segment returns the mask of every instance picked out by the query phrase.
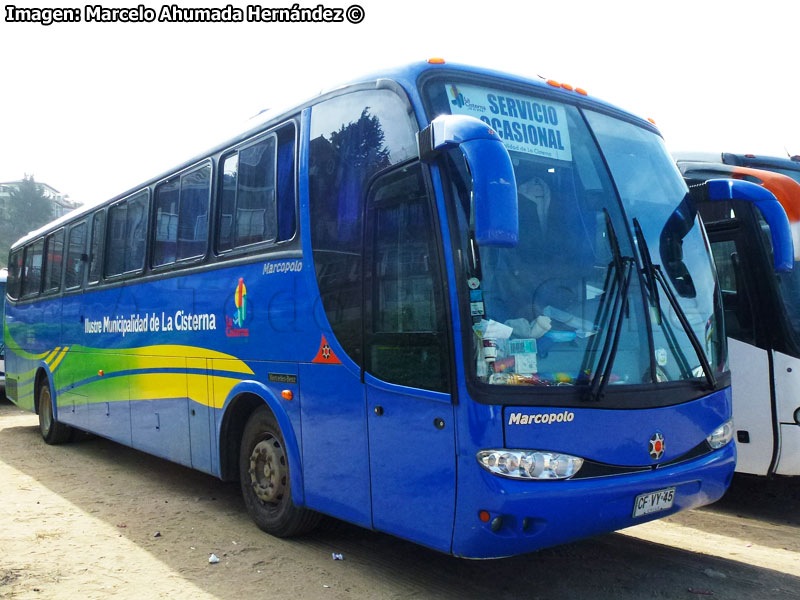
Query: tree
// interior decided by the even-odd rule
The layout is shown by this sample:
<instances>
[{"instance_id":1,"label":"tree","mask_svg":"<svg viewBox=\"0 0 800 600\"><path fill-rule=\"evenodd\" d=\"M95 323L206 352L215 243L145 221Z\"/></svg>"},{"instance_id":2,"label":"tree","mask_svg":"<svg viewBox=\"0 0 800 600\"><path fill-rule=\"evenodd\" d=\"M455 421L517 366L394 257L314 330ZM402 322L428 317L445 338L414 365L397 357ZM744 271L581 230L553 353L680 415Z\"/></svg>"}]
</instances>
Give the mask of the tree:
<instances>
[{"instance_id":1,"label":"tree","mask_svg":"<svg viewBox=\"0 0 800 600\"><path fill-rule=\"evenodd\" d=\"M11 191L6 203L6 208L0 215L0 267L7 266L9 247L18 239L29 232L37 229L52 220L53 210L53 205L51 200L45 196L40 185L35 182L33 175L27 176Z\"/></svg>"}]
</instances>

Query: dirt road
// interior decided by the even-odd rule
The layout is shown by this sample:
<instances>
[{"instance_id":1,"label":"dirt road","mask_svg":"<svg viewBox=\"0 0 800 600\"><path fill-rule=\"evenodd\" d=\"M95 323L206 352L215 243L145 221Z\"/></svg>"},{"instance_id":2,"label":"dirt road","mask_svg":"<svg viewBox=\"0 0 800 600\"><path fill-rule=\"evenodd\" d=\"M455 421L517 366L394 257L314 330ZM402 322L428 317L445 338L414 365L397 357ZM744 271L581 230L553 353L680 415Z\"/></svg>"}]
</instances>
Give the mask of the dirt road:
<instances>
[{"instance_id":1,"label":"dirt road","mask_svg":"<svg viewBox=\"0 0 800 600\"><path fill-rule=\"evenodd\" d=\"M729 494L716 505L593 539L510 559L476 562L451 558L392 537L341 524L328 524L308 537L284 541L263 534L249 521L236 486L92 436L62 447L46 446L39 437L36 416L0 399L0 598L148 598L235 599L245 598L396 599L457 598L461 599L576 598L800 598L800 481L735 479ZM343 553L344 561L332 561L331 552ZM207 562L212 552L221 559L217 565Z\"/></svg>"}]
</instances>

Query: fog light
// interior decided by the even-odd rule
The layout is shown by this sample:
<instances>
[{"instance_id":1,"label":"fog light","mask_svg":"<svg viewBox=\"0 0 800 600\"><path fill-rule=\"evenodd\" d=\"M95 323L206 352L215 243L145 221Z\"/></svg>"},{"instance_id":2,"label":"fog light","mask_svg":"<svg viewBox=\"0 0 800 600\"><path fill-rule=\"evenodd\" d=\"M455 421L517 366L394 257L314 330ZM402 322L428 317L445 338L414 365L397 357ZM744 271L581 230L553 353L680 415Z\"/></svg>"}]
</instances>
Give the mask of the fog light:
<instances>
[{"instance_id":1,"label":"fog light","mask_svg":"<svg viewBox=\"0 0 800 600\"><path fill-rule=\"evenodd\" d=\"M583 459L575 456L547 451L533 450L483 450L477 453L477 458L482 467L492 473L505 477L519 479L567 479L575 475L583 464Z\"/></svg>"},{"instance_id":2,"label":"fog light","mask_svg":"<svg viewBox=\"0 0 800 600\"><path fill-rule=\"evenodd\" d=\"M733 423L731 419L713 431L707 438L708 443L712 449L718 449L726 445L731 441L733 434Z\"/></svg>"}]
</instances>

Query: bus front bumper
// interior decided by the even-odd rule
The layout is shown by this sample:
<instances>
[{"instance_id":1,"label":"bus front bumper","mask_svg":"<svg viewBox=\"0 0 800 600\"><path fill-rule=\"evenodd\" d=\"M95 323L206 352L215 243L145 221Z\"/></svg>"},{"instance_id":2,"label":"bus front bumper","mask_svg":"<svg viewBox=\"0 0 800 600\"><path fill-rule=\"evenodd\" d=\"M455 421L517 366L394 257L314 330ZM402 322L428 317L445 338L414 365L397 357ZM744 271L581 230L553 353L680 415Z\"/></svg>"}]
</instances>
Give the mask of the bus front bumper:
<instances>
[{"instance_id":1,"label":"bus front bumper","mask_svg":"<svg viewBox=\"0 0 800 600\"><path fill-rule=\"evenodd\" d=\"M617 530L663 517L679 511L712 503L722 496L730 483L735 466L735 444L729 443L724 447L696 459L644 473L559 481L523 481L498 477L480 467L474 457L461 457L459 461L459 480L457 510L452 553L466 558L495 558L519 554L593 535ZM675 487L674 503L669 509L633 518L634 502L638 495ZM489 520L481 520L481 511L489 512Z\"/></svg>"}]
</instances>

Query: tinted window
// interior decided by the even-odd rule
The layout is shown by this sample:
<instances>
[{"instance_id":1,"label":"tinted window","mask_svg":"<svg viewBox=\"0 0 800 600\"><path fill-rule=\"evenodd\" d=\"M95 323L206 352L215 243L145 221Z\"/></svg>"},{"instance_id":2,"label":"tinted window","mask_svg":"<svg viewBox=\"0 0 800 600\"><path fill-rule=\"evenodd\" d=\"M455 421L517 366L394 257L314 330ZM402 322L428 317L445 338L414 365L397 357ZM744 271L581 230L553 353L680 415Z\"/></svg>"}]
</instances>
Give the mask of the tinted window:
<instances>
[{"instance_id":1,"label":"tinted window","mask_svg":"<svg viewBox=\"0 0 800 600\"><path fill-rule=\"evenodd\" d=\"M180 180L177 178L169 182L160 185L156 188L154 204L155 222L153 257L153 266L174 262L176 257L178 221L178 208L180 193Z\"/></svg>"},{"instance_id":2,"label":"tinted window","mask_svg":"<svg viewBox=\"0 0 800 600\"><path fill-rule=\"evenodd\" d=\"M210 200L210 166L206 166L162 184L156 188L155 201L155 227L153 257L153 266L169 264L179 260L205 255L208 224L208 211Z\"/></svg>"},{"instance_id":3,"label":"tinted window","mask_svg":"<svg viewBox=\"0 0 800 600\"><path fill-rule=\"evenodd\" d=\"M751 344L756 345L753 313L742 277L739 255L735 240L723 240L712 242L711 247L716 266L722 297L726 332L729 337Z\"/></svg>"},{"instance_id":4,"label":"tinted window","mask_svg":"<svg viewBox=\"0 0 800 600\"><path fill-rule=\"evenodd\" d=\"M60 288L65 233L63 229L48 236L46 245L47 251L45 274L45 291L53 291Z\"/></svg>"},{"instance_id":5,"label":"tinted window","mask_svg":"<svg viewBox=\"0 0 800 600\"><path fill-rule=\"evenodd\" d=\"M177 259L181 260L204 255L206 251L208 224L208 215L210 200L210 185L211 167L207 165L181 177L180 205L179 211Z\"/></svg>"},{"instance_id":6,"label":"tinted window","mask_svg":"<svg viewBox=\"0 0 800 600\"><path fill-rule=\"evenodd\" d=\"M41 290L42 271L44 240L41 240L25 248L24 270L23 274L22 293L23 297L37 294Z\"/></svg>"},{"instance_id":7,"label":"tinted window","mask_svg":"<svg viewBox=\"0 0 800 600\"><path fill-rule=\"evenodd\" d=\"M368 368L375 376L392 383L446 392L448 385L446 322L444 311L436 236L421 171L418 165L389 174L376 182L370 194L371 236L371 284L368 294L371 298L368 331Z\"/></svg>"},{"instance_id":8,"label":"tinted window","mask_svg":"<svg viewBox=\"0 0 800 600\"><path fill-rule=\"evenodd\" d=\"M89 283L95 283L99 281L102 275L102 257L105 235L105 213L99 212L93 216L92 223L92 237L90 257L89 279Z\"/></svg>"},{"instance_id":9,"label":"tinted window","mask_svg":"<svg viewBox=\"0 0 800 600\"><path fill-rule=\"evenodd\" d=\"M220 204L220 216L218 249L222 251L259 242L275 241L277 237L276 166L276 136L271 135L257 143L225 158L223 168L222 196Z\"/></svg>"},{"instance_id":10,"label":"tinted window","mask_svg":"<svg viewBox=\"0 0 800 600\"><path fill-rule=\"evenodd\" d=\"M363 198L364 187L371 176L381 170L416 155L415 124L411 119L402 100L393 92L382 90L348 94L324 102L312 108L309 159L309 182L312 246L317 279L327 318L338 340L354 361L360 364L361 324L361 262Z\"/></svg>"},{"instance_id":11,"label":"tinted window","mask_svg":"<svg viewBox=\"0 0 800 600\"><path fill-rule=\"evenodd\" d=\"M8 270L8 278L7 291L9 296L15 299L19 297L20 293L20 288L23 260L23 251L19 249L11 253L10 256Z\"/></svg>"},{"instance_id":12,"label":"tinted window","mask_svg":"<svg viewBox=\"0 0 800 600\"><path fill-rule=\"evenodd\" d=\"M87 226L85 222L71 228L68 240L67 257L65 275L65 289L71 289L80 286L82 282L85 263L86 240Z\"/></svg>"},{"instance_id":13,"label":"tinted window","mask_svg":"<svg viewBox=\"0 0 800 600\"><path fill-rule=\"evenodd\" d=\"M111 276L141 270L144 265L146 230L147 200L147 193L143 192L135 197L117 204L109 209L109 223L106 250L106 275Z\"/></svg>"}]
</instances>

